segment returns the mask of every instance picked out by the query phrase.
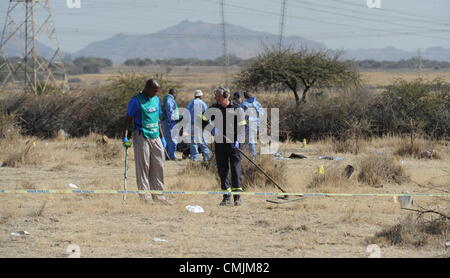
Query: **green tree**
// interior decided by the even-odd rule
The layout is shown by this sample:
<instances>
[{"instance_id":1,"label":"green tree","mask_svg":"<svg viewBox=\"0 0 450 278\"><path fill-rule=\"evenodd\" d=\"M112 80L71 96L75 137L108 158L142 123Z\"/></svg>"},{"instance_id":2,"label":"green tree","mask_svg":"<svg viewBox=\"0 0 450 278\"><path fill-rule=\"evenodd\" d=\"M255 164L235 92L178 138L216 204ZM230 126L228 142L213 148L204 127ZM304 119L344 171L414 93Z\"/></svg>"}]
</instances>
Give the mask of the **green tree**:
<instances>
[{"instance_id":1,"label":"green tree","mask_svg":"<svg viewBox=\"0 0 450 278\"><path fill-rule=\"evenodd\" d=\"M310 50L303 48L295 52L293 49L271 50L267 50L252 61L247 68L241 71L235 78L235 85L240 88L247 89L257 89L261 87L267 89L275 87L281 87L290 89L294 95L296 103L306 102L306 96L310 89L314 87L340 86L344 87L351 86L359 86L360 82L360 76L357 70L353 68L352 62L339 60L343 53L324 50ZM298 91L301 90L301 99Z\"/></svg>"}]
</instances>

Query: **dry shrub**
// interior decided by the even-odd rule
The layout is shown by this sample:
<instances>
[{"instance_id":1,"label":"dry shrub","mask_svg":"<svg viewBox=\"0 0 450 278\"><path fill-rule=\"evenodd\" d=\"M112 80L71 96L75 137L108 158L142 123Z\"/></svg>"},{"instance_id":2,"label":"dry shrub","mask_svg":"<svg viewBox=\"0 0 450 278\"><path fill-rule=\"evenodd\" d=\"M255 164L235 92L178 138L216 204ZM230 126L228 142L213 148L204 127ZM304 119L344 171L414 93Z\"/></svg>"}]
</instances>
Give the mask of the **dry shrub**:
<instances>
[{"instance_id":1,"label":"dry shrub","mask_svg":"<svg viewBox=\"0 0 450 278\"><path fill-rule=\"evenodd\" d=\"M29 214L29 216L34 217L39 217L43 216L47 203L47 200L45 200L42 205L39 206L36 210Z\"/></svg>"},{"instance_id":2,"label":"dry shrub","mask_svg":"<svg viewBox=\"0 0 450 278\"><path fill-rule=\"evenodd\" d=\"M241 164L241 175L242 181L241 186L244 190L250 187L255 187L274 186L257 168L244 157L242 157ZM286 182L287 178L285 163L281 161L274 161L271 156L256 156L253 161L268 175L281 186ZM216 181L220 183L215 159L207 162L195 162L189 161L185 168L184 168L180 174L184 175L197 176L205 175L206 171L212 174L216 177ZM229 178L231 181L231 173Z\"/></svg>"},{"instance_id":3,"label":"dry shrub","mask_svg":"<svg viewBox=\"0 0 450 278\"><path fill-rule=\"evenodd\" d=\"M105 161L109 162L116 161L123 158L124 154L124 148L120 145L112 143L113 144L97 144L93 151L92 156L95 160L101 161Z\"/></svg>"},{"instance_id":4,"label":"dry shrub","mask_svg":"<svg viewBox=\"0 0 450 278\"><path fill-rule=\"evenodd\" d=\"M355 138L349 138L351 139L335 140L333 142L332 147L332 151L336 153L349 153L356 154L360 153L364 150L366 146L365 141Z\"/></svg>"},{"instance_id":5,"label":"dry shrub","mask_svg":"<svg viewBox=\"0 0 450 278\"><path fill-rule=\"evenodd\" d=\"M5 155L5 158L2 165L4 167L20 167L26 165L37 165L41 163L45 156L44 152L36 146L34 139L30 139L26 140L17 140L16 142L7 144L9 145L8 151Z\"/></svg>"},{"instance_id":6,"label":"dry shrub","mask_svg":"<svg viewBox=\"0 0 450 278\"><path fill-rule=\"evenodd\" d=\"M17 122L16 116L4 113L0 108L0 139L6 140L7 141L11 141L16 139L20 137L20 128Z\"/></svg>"},{"instance_id":7,"label":"dry shrub","mask_svg":"<svg viewBox=\"0 0 450 278\"><path fill-rule=\"evenodd\" d=\"M409 181L409 177L406 173L404 169L399 163L393 162L391 157L387 155L374 154L363 157L359 164L359 173L357 177L358 181L373 186L382 184L384 182L394 182L400 184Z\"/></svg>"},{"instance_id":8,"label":"dry shrub","mask_svg":"<svg viewBox=\"0 0 450 278\"><path fill-rule=\"evenodd\" d=\"M64 141L66 140L68 136L66 132L62 129L57 132L55 132L54 140L57 141L62 142L60 141Z\"/></svg>"},{"instance_id":9,"label":"dry shrub","mask_svg":"<svg viewBox=\"0 0 450 278\"><path fill-rule=\"evenodd\" d=\"M380 244L384 244L400 246L408 246L421 247L430 244L438 246L442 246L445 241L448 240L450 229L449 221L443 217L433 218L428 220L422 217L415 218L411 215L409 215L399 223L393 226L385 228L385 229L375 234L375 236L369 239L370 242L374 242Z\"/></svg>"},{"instance_id":10,"label":"dry shrub","mask_svg":"<svg viewBox=\"0 0 450 278\"><path fill-rule=\"evenodd\" d=\"M312 176L312 179L307 186L307 188L316 188L324 186L331 186L335 187L337 186L341 186L348 182L348 180L345 176L343 168L342 170L337 164L336 166L328 168L325 169L324 174L316 173Z\"/></svg>"},{"instance_id":11,"label":"dry shrub","mask_svg":"<svg viewBox=\"0 0 450 278\"><path fill-rule=\"evenodd\" d=\"M117 162L124 158L124 147L120 144L111 140L106 144L102 144L102 135L95 133L91 133L87 136L83 137L80 143L80 146L76 148L89 152L85 159L91 160L102 161L108 162L106 163ZM130 153L130 150L127 152Z\"/></svg>"},{"instance_id":12,"label":"dry shrub","mask_svg":"<svg viewBox=\"0 0 450 278\"><path fill-rule=\"evenodd\" d=\"M50 169L50 171L56 171L54 172L61 171L65 171L70 169L70 165L71 166L75 164L71 161L65 158L61 160L60 160L58 164Z\"/></svg>"},{"instance_id":13,"label":"dry shrub","mask_svg":"<svg viewBox=\"0 0 450 278\"><path fill-rule=\"evenodd\" d=\"M260 155L255 157L254 162L270 177L278 184L282 187L286 183L287 179L287 168L285 162L281 161L273 160L273 157L270 155ZM273 187L275 186L259 169L244 157L242 157L242 188L245 189L251 187L264 187L268 186Z\"/></svg>"},{"instance_id":14,"label":"dry shrub","mask_svg":"<svg viewBox=\"0 0 450 278\"><path fill-rule=\"evenodd\" d=\"M403 157L411 157L421 159L441 159L440 155L433 149L432 145L428 143L422 139L417 140L412 140L402 139L395 148L394 154Z\"/></svg>"}]
</instances>

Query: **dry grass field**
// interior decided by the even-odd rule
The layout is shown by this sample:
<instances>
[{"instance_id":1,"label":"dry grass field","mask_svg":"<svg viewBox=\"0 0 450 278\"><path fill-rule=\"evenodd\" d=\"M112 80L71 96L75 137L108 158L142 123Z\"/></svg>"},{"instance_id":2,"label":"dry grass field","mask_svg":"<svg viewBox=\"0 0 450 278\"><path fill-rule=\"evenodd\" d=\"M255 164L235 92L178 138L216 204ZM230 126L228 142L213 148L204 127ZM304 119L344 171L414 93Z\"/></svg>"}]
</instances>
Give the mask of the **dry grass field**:
<instances>
[{"instance_id":1,"label":"dry grass field","mask_svg":"<svg viewBox=\"0 0 450 278\"><path fill-rule=\"evenodd\" d=\"M175 204L169 207L156 203L141 203L135 195L129 195L125 204L120 195L38 195L0 194L0 257L67 257L66 248L71 244L79 245L81 257L309 257L368 257L367 248L368 244L379 244L382 257L450 257L443 244L449 239L448 221L435 228L435 234L420 232L408 236L389 233L386 238L375 235L403 223L408 216L416 218L416 213L400 209L391 197L309 197L300 201L279 205L266 202L267 197L245 196L241 207L219 207L220 196L196 195L168 196ZM282 185L290 192L381 193L441 193L450 191L450 142L422 142L425 147L434 148L440 159L420 159L412 157L399 157L395 163L405 171L399 175L409 178L400 185L389 179L370 185L359 179L364 157L383 155L389 158L401 144L401 139L395 136L362 142L363 148L359 155L333 152L335 143L331 139L312 143L303 149L300 143L286 142L280 149L286 157L293 153L306 155L307 159L283 161L287 181ZM118 140L113 140L106 146L99 144L100 135L93 134L87 137L75 139L58 137L47 140L21 137L0 141L0 164L8 163L8 167L0 167L0 189L70 189L69 184L76 184L81 189L121 189L123 180L123 150ZM165 182L168 190L219 190L214 171L185 171L193 167L185 161L165 161ZM449 198L420 197L415 199L417 205L449 213ZM350 179L343 179L337 174L348 164L355 166L355 172ZM136 189L133 154L131 150L129 189ZM271 186L255 185L247 191L279 192ZM205 213L193 214L184 209L188 205L199 205L205 209ZM317 168L323 165L328 178L317 182ZM342 161L320 160L319 155L341 156ZM12 236L11 232L28 231L30 235ZM424 218L430 221L437 217L426 214ZM167 240L159 243L155 238Z\"/></svg>"},{"instance_id":2,"label":"dry grass field","mask_svg":"<svg viewBox=\"0 0 450 278\"><path fill-rule=\"evenodd\" d=\"M382 257L450 257L450 249L445 247L445 242L450 241L449 222L432 213L425 213L419 219L417 213L401 209L393 197L308 197L299 201L277 205L266 201L267 197L257 196L243 196L243 205L239 207L219 207L221 196L209 195L180 195L167 196L176 204L172 206L140 202L137 195L128 195L125 203L121 195L73 194L0 194L0 257L68 257L67 247L72 244L79 245L81 257L213 257L228 258L267 257L368 257L367 247L371 244L378 244ZM270 155L260 158L268 172L280 169L278 175L287 192L356 193L450 193L450 141L417 140L413 149L409 148L407 138L386 137L369 140L338 142L331 138L309 143L305 149L301 143L288 141L281 145L280 150L286 158L292 153L305 155L307 159L275 160ZM60 135L47 140L13 134L0 140L0 189L71 189L68 184L75 184L81 189L123 189L124 151L118 139L111 139L109 144L102 146L100 133L81 138L66 138ZM209 170L186 160L165 162L165 183L168 190L219 190L215 169ZM170 73L169 78L182 83L181 101L192 98L191 92L197 88L208 90L224 81L219 68L187 69L179 66ZM413 79L417 77L416 72L362 72L367 85L384 87L398 77ZM450 215L449 197L416 197L414 204ZM114 69L98 75L80 75L81 83L72 83L80 88L90 88L107 83L108 78L124 69ZM250 192L280 192L261 178L246 189ZM130 149L128 190L136 190L133 150ZM450 72L424 73L427 80L440 76L450 82ZM197 214L186 211L187 205L200 205L206 212ZM342 174L346 165L352 165L355 171L349 179ZM339 156L342 161L318 159L320 155ZM10 233L26 230L30 235L15 236ZM165 69L153 69L143 72L150 75ZM318 166L323 166L325 174L318 174ZM263 95L275 101L278 95Z\"/></svg>"},{"instance_id":3,"label":"dry grass field","mask_svg":"<svg viewBox=\"0 0 450 278\"><path fill-rule=\"evenodd\" d=\"M220 84L224 84L224 79L221 67L183 67L171 67L174 69L168 74L171 79L182 83L183 90L192 91L196 89L209 90ZM133 72L151 75L154 73L166 72L164 67L117 67L117 66L99 74L86 74L74 76L82 80L81 87L88 87L97 86L106 82L110 77L120 73ZM395 79L402 78L409 81L416 79L418 75L417 71L400 70L398 71L361 71L362 79L366 85L375 87L391 85ZM439 77L450 83L450 71L424 71L421 76L427 80L432 80ZM233 67L230 71L230 76L238 72L238 68Z\"/></svg>"}]
</instances>

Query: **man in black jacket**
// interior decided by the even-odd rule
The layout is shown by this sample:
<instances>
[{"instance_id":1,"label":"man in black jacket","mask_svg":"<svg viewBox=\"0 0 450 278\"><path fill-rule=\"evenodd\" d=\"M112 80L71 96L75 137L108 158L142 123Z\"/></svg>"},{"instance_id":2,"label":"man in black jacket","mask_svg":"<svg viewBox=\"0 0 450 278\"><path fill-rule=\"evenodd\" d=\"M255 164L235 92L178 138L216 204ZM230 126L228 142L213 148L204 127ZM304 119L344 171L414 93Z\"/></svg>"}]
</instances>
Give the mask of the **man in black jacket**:
<instances>
[{"instance_id":1,"label":"man in black jacket","mask_svg":"<svg viewBox=\"0 0 450 278\"><path fill-rule=\"evenodd\" d=\"M239 141L243 142L245 134L245 124L246 124L244 112L238 105L231 103L229 90L220 86L215 91L215 98L217 103L212 105L209 109L214 108L220 111L221 119L212 117L214 127L212 133L215 138L215 154L222 190L226 192L223 196L223 201L219 204L222 206L231 204L230 192L242 192L241 183L241 155L239 151ZM233 195L234 203L235 207L241 205L241 200L240 195ZM228 174L231 169L231 185L228 179ZM223 120L221 123L217 121Z\"/></svg>"}]
</instances>

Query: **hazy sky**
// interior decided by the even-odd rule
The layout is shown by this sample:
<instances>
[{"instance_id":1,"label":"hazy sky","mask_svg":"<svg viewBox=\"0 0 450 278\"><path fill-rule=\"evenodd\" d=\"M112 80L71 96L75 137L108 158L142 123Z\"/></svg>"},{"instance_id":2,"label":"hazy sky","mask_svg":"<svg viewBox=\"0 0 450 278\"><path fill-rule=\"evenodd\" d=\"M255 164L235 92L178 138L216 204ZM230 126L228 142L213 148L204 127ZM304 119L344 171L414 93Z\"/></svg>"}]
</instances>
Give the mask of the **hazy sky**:
<instances>
[{"instance_id":1,"label":"hazy sky","mask_svg":"<svg viewBox=\"0 0 450 278\"><path fill-rule=\"evenodd\" d=\"M437 46L450 48L450 0L381 0L381 9L367 7L367 0L287 0L285 35L295 35L321 42L334 49L379 48L391 46L407 50ZM81 0L81 8L68 8L65 0L50 0L59 41L63 50L69 52L79 50L91 42L107 38L118 33L135 34L148 34L176 24L184 20L220 23L219 0ZM278 34L282 0L225 0L225 17L227 22L255 30ZM9 1L0 1L0 24L3 26L7 8Z\"/></svg>"}]
</instances>

